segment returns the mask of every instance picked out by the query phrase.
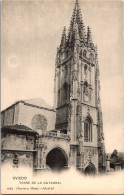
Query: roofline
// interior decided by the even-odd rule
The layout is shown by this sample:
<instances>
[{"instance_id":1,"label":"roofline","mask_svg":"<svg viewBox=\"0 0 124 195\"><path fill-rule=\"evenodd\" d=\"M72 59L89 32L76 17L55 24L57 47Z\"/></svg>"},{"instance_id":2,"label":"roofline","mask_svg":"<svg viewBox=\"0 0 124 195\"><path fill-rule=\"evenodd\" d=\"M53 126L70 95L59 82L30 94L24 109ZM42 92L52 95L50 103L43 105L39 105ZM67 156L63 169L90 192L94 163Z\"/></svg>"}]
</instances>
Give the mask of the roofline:
<instances>
[{"instance_id":1,"label":"roofline","mask_svg":"<svg viewBox=\"0 0 124 195\"><path fill-rule=\"evenodd\" d=\"M32 104L25 102L24 103L25 105L35 107L40 109L44 109L50 111L56 112L54 109L50 108L43 107Z\"/></svg>"},{"instance_id":2,"label":"roofline","mask_svg":"<svg viewBox=\"0 0 124 195\"><path fill-rule=\"evenodd\" d=\"M24 101L22 100L18 100L20 101L17 101L9 106L3 110L2 109L1 113L15 105L21 102L24 103Z\"/></svg>"},{"instance_id":3,"label":"roofline","mask_svg":"<svg viewBox=\"0 0 124 195\"><path fill-rule=\"evenodd\" d=\"M5 109L1 111L1 113L7 110L13 106L19 103L24 103L24 105L35 107L40 109L44 109L50 111L56 112L54 109L50 108L43 107L32 104L28 103L23 100L19 100L21 101L17 101Z\"/></svg>"},{"instance_id":4,"label":"roofline","mask_svg":"<svg viewBox=\"0 0 124 195\"><path fill-rule=\"evenodd\" d=\"M21 129L15 128L15 129L11 127L14 125L9 125L7 126L3 126L1 129L2 132L8 131L12 133L16 133L14 132L18 133L21 132L25 134L26 133L33 134L37 135L35 134L39 134L37 132L32 129L28 128L30 129Z\"/></svg>"}]
</instances>

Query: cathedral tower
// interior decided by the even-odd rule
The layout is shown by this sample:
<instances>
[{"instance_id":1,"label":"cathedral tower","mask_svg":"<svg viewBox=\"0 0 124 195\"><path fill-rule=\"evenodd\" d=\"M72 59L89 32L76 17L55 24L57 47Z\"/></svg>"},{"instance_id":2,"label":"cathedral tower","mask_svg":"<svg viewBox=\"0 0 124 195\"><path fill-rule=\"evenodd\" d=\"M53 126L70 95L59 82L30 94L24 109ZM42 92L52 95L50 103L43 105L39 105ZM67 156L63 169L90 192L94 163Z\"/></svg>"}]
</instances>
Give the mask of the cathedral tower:
<instances>
[{"instance_id":1,"label":"cathedral tower","mask_svg":"<svg viewBox=\"0 0 124 195\"><path fill-rule=\"evenodd\" d=\"M105 162L104 155L105 154L104 145L103 126L102 121L102 113L100 101L100 93L99 68L97 54L97 48L92 41L92 37L90 28L88 26L86 34L79 4L77 0L76 1L75 6L71 20L68 34L66 36L66 31L65 26L63 31L60 45L57 51L56 63L55 68L55 97L56 119L56 130L58 130L62 133L68 134L70 137L70 163L79 169L84 170L86 166L90 164L92 169L94 165L98 164L99 172L105 166Z\"/></svg>"}]
</instances>

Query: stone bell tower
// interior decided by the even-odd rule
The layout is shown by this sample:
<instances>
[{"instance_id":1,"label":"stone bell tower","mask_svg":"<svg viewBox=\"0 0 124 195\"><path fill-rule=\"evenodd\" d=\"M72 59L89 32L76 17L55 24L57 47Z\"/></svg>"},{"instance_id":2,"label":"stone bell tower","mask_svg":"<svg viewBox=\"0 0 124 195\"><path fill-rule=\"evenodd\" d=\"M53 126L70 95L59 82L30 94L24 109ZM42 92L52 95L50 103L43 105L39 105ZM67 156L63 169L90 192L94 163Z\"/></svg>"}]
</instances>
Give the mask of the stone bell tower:
<instances>
[{"instance_id":1,"label":"stone bell tower","mask_svg":"<svg viewBox=\"0 0 124 195\"><path fill-rule=\"evenodd\" d=\"M104 138L103 133L102 114L100 100L100 92L99 69L97 55L97 48L94 44L92 40L91 31L89 27L87 28L87 32L86 34L79 5L78 0L76 0L75 6L71 20L68 35L66 35L66 29L64 28L62 35L60 46L57 50L56 62L55 69L55 97L56 119L56 130L58 130L62 133L68 134L70 137L70 160L73 165L79 169L84 170L89 166L93 169L98 171L103 169L105 161L104 156L105 152L104 147Z\"/></svg>"}]
</instances>

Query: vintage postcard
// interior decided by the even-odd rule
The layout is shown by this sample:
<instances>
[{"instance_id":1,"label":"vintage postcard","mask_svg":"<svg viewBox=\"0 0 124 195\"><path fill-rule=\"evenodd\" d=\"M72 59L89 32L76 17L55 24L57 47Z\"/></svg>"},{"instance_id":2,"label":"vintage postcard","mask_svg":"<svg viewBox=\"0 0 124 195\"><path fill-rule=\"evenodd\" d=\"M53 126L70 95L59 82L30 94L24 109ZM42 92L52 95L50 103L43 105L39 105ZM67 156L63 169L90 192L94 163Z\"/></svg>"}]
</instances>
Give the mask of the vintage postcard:
<instances>
[{"instance_id":1,"label":"vintage postcard","mask_svg":"<svg viewBox=\"0 0 124 195\"><path fill-rule=\"evenodd\" d=\"M113 194L124 194L124 78L123 55L123 2L117 0L113 1L89 0L3 0L1 3L1 194Z\"/></svg>"}]
</instances>

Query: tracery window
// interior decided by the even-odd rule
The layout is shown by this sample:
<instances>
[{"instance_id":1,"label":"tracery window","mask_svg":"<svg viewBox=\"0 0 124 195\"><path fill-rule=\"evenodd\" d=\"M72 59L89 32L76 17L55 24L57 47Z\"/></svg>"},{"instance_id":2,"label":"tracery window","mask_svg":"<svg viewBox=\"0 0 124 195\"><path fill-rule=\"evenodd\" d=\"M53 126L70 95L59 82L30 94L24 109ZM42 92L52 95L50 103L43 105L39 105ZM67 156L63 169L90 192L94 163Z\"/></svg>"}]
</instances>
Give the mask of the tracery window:
<instances>
[{"instance_id":1,"label":"tracery window","mask_svg":"<svg viewBox=\"0 0 124 195\"><path fill-rule=\"evenodd\" d=\"M47 130L47 121L46 117L40 114L36 114L32 119L32 123L31 121L32 127L35 131L36 130L40 129L41 130Z\"/></svg>"},{"instance_id":2,"label":"tracery window","mask_svg":"<svg viewBox=\"0 0 124 195\"><path fill-rule=\"evenodd\" d=\"M84 123L84 141L87 142L92 142L92 120L91 119L87 117Z\"/></svg>"}]
</instances>

